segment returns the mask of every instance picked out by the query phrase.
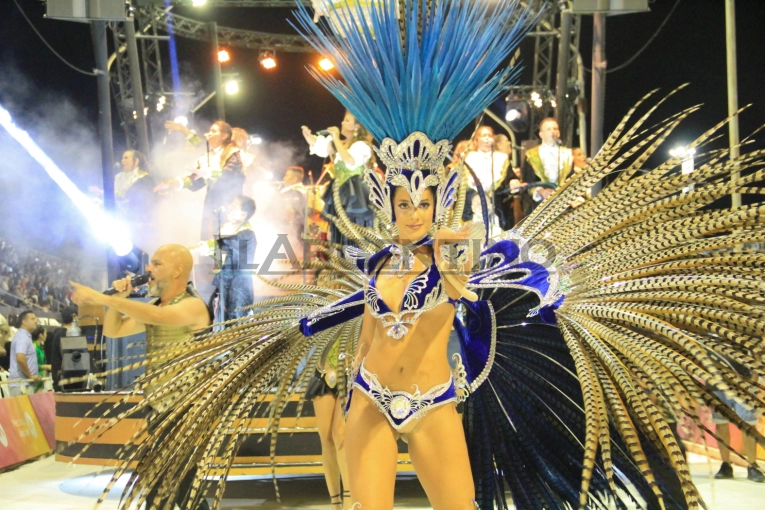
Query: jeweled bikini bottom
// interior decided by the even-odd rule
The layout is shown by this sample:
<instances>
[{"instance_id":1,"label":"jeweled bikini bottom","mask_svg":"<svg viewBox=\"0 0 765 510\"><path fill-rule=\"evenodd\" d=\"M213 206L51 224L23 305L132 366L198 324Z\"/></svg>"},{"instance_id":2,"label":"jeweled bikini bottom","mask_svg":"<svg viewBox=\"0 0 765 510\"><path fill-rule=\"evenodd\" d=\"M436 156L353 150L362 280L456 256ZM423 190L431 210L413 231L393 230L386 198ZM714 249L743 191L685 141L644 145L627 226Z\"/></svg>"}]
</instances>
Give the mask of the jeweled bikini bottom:
<instances>
[{"instance_id":1,"label":"jeweled bikini bottom","mask_svg":"<svg viewBox=\"0 0 765 510\"><path fill-rule=\"evenodd\" d=\"M376 375L365 369L363 361L351 387L351 391L358 389L369 397L386 417L392 426L397 432L402 433L404 428L414 420L425 415L428 411L445 404L458 401L452 376L446 383L435 386L423 394L418 389L414 394L403 391L392 391L380 384ZM350 409L352 393L348 397L347 409Z\"/></svg>"}]
</instances>

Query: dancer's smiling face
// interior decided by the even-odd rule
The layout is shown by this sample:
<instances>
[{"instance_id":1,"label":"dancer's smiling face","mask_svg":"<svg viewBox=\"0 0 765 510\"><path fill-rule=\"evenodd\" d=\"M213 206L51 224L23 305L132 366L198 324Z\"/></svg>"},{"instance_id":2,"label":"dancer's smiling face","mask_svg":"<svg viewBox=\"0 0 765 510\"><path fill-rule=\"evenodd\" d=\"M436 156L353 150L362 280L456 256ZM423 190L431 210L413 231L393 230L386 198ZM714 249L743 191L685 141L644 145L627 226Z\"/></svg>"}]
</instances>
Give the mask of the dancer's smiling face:
<instances>
[{"instance_id":1,"label":"dancer's smiling face","mask_svg":"<svg viewBox=\"0 0 765 510\"><path fill-rule=\"evenodd\" d=\"M416 207L412 201L411 197L405 188L401 187L395 187L393 197L393 208L399 233L399 239L401 243L417 241L427 234L433 223L433 212L435 207L433 190L429 187L424 191L420 202Z\"/></svg>"}]
</instances>

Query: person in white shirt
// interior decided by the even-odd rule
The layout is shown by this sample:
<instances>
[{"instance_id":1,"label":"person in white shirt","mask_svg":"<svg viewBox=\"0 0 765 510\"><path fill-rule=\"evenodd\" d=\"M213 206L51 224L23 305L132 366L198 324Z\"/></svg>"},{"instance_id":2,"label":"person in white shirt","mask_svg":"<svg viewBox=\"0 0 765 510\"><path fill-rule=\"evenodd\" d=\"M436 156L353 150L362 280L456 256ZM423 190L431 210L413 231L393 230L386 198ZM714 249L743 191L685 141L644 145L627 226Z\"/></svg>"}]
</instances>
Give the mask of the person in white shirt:
<instances>
[{"instance_id":1,"label":"person in white shirt","mask_svg":"<svg viewBox=\"0 0 765 510\"><path fill-rule=\"evenodd\" d=\"M541 141L540 145L527 150L525 154L525 161L521 172L522 181L526 183L546 182L559 186L570 174L572 167L572 151L560 143L560 133L557 121L552 118L545 118L540 122L539 135ZM529 192L528 196L524 201L524 209L527 215L533 210L538 203L546 199L555 190L546 188L535 188Z\"/></svg>"},{"instance_id":2,"label":"person in white shirt","mask_svg":"<svg viewBox=\"0 0 765 510\"><path fill-rule=\"evenodd\" d=\"M495 150L493 129L489 126L480 126L476 131L472 143L472 149L465 157L465 164L471 168L476 176L486 197L490 227L490 235L495 235L501 232L496 221L497 210L499 206L496 202L494 193L503 181L509 164L508 153ZM476 181L469 173L467 179L470 187L477 190Z\"/></svg>"},{"instance_id":3,"label":"person in white shirt","mask_svg":"<svg viewBox=\"0 0 765 510\"><path fill-rule=\"evenodd\" d=\"M334 178L322 197L325 203L323 214L339 217L337 205L334 196L334 187L338 188L340 205L351 222L366 227L373 226L375 215L369 204L369 188L364 179L364 173L367 167L374 165L371 138L368 132L351 113L346 111L340 128L330 127L326 129L327 134L323 135L314 134L307 126L302 126L302 133L310 148L310 153L323 158L331 158L332 164L328 173ZM330 227L331 242L345 245L352 244L337 228L332 221Z\"/></svg>"},{"instance_id":4,"label":"person in white shirt","mask_svg":"<svg viewBox=\"0 0 765 510\"><path fill-rule=\"evenodd\" d=\"M465 158L465 161L475 173L479 180L484 192L488 195L493 189L502 179L508 163L508 155L504 152L499 151L494 149L494 134L493 129L489 126L480 126L476 131L472 143L472 149ZM471 187L475 188L475 182L471 175L468 180Z\"/></svg>"},{"instance_id":5,"label":"person in white shirt","mask_svg":"<svg viewBox=\"0 0 765 510\"><path fill-rule=\"evenodd\" d=\"M24 379L36 381L40 381L36 352L31 334L37 327L37 318L33 311L26 310L19 315L20 326L12 340L10 352L10 371L9 380ZM34 386L31 382L8 384L10 396L18 396L29 393L34 393Z\"/></svg>"}]
</instances>

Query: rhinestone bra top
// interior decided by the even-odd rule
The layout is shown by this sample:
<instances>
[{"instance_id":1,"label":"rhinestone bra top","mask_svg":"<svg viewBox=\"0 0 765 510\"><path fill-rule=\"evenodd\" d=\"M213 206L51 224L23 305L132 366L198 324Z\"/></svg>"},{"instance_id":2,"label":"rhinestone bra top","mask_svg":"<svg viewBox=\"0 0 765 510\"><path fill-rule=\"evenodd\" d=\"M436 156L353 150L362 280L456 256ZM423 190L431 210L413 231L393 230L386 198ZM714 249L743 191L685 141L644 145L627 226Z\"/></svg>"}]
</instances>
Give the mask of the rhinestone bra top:
<instances>
[{"instance_id":1,"label":"rhinestone bra top","mask_svg":"<svg viewBox=\"0 0 765 510\"><path fill-rule=\"evenodd\" d=\"M376 282L383 264L380 264L378 271L371 278L365 292L365 300L373 317L380 319L384 327L388 329L387 335L399 341L409 330L407 326L413 325L421 315L446 302L457 302L449 298L445 290L443 279L435 263L433 263L410 282L404 294L399 311L395 312L386 304L376 286Z\"/></svg>"}]
</instances>

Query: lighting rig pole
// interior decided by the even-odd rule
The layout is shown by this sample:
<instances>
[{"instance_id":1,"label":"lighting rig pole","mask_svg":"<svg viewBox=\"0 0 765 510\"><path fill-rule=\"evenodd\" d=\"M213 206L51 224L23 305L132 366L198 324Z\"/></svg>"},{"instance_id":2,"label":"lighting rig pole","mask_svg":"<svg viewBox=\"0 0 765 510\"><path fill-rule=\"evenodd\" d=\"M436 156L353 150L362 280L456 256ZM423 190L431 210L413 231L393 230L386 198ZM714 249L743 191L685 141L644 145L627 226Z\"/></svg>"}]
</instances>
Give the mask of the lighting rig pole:
<instances>
[{"instance_id":1,"label":"lighting rig pole","mask_svg":"<svg viewBox=\"0 0 765 510\"><path fill-rule=\"evenodd\" d=\"M144 107L144 96L141 78L140 66L136 38L134 18L130 18L124 23L126 36L126 44L128 56L130 75L136 119L136 126L138 137L138 143L139 149L146 157L150 157L150 147Z\"/></svg>"},{"instance_id":2,"label":"lighting rig pole","mask_svg":"<svg viewBox=\"0 0 765 510\"><path fill-rule=\"evenodd\" d=\"M557 66L556 71L556 93L555 116L559 126L563 127L567 125L566 113L568 112L566 94L568 86L569 62L571 39L573 13L568 7L565 1L561 3L561 9L560 16L561 24Z\"/></svg>"},{"instance_id":3,"label":"lighting rig pole","mask_svg":"<svg viewBox=\"0 0 765 510\"><path fill-rule=\"evenodd\" d=\"M591 126L590 155L594 157L603 145L604 111L607 63L606 58L606 13L594 13L593 18L593 39L592 62L591 107Z\"/></svg>"},{"instance_id":4,"label":"lighting rig pole","mask_svg":"<svg viewBox=\"0 0 765 510\"><path fill-rule=\"evenodd\" d=\"M101 145L104 209L107 215L114 216L115 210L115 200L113 162L114 160L111 106L109 84L107 40L106 35L106 21L99 21L91 21L91 32L94 48L96 65L99 117L99 136ZM109 280L116 279L119 273L119 263L109 250L107 254L107 276Z\"/></svg>"},{"instance_id":5,"label":"lighting rig pole","mask_svg":"<svg viewBox=\"0 0 765 510\"><path fill-rule=\"evenodd\" d=\"M735 159L739 157L740 152L739 145L740 141L739 136L739 122L738 115L733 115L738 111L737 76L736 18L735 17L735 0L726 0L725 5L726 39L727 88L728 102L728 113L731 117L729 121L729 136L730 158ZM738 208L742 206L740 193L734 193L732 196L732 208ZM735 166L731 178L734 181L740 178L740 172L738 166Z\"/></svg>"},{"instance_id":6,"label":"lighting rig pole","mask_svg":"<svg viewBox=\"0 0 765 510\"><path fill-rule=\"evenodd\" d=\"M218 42L217 23L214 21L208 23L209 36L212 47L213 73L214 77L216 113L218 120L225 120L225 110L223 89L221 68L221 64L218 58L219 46Z\"/></svg>"}]
</instances>

